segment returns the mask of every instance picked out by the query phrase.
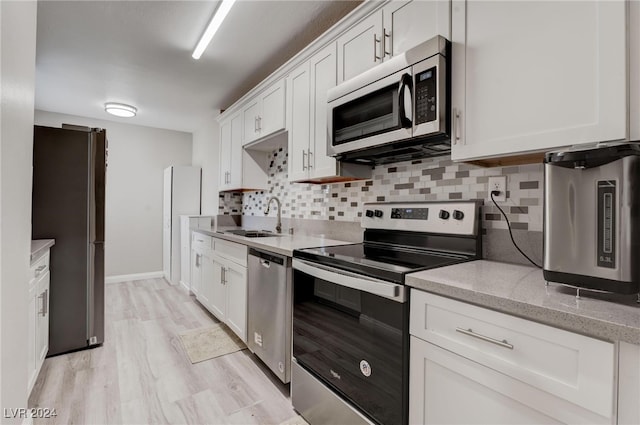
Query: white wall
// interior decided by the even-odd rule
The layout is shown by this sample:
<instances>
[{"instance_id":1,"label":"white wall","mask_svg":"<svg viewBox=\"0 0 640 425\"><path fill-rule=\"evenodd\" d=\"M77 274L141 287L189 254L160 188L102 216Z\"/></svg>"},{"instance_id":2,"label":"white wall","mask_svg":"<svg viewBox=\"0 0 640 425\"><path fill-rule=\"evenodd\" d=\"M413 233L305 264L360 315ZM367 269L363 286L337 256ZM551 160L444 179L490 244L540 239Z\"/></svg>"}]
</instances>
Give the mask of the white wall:
<instances>
[{"instance_id":1,"label":"white wall","mask_svg":"<svg viewBox=\"0 0 640 425\"><path fill-rule=\"evenodd\" d=\"M36 110L35 121L37 125L59 127L62 123L104 128L106 129L108 142L108 159L106 197L105 238L105 273L107 277L143 273L162 272L162 229L163 169L171 165L190 165L192 153L192 134L174 131Z\"/></svg>"},{"instance_id":2,"label":"white wall","mask_svg":"<svg viewBox=\"0 0 640 425\"><path fill-rule=\"evenodd\" d=\"M218 169L219 159L219 126L216 118L220 113L220 111L215 111L203 122L201 127L193 133L192 165L202 167L202 188L201 192L202 212L203 215L218 215L218 185L219 173Z\"/></svg>"},{"instance_id":3,"label":"white wall","mask_svg":"<svg viewBox=\"0 0 640 425\"><path fill-rule=\"evenodd\" d=\"M4 414L4 409L27 408L27 364L28 276L30 263L32 162L36 33L36 2L14 2L0 1L0 162L0 370L0 407ZM0 421L4 424L23 422L20 418L9 419L3 417Z\"/></svg>"}]
</instances>

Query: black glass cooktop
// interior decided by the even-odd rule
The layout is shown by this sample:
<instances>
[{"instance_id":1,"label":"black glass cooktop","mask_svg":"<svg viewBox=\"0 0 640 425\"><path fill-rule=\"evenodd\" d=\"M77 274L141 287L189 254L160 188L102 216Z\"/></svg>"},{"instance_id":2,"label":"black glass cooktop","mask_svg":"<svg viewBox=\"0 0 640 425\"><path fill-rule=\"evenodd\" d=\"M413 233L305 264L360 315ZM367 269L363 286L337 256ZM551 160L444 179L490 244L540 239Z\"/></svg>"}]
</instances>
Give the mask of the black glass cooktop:
<instances>
[{"instance_id":1,"label":"black glass cooktop","mask_svg":"<svg viewBox=\"0 0 640 425\"><path fill-rule=\"evenodd\" d=\"M397 246L393 247L361 243L355 244L302 249L294 251L293 257L368 276L397 283L403 284L407 273L455 264L474 259L476 257L422 249L405 248Z\"/></svg>"}]
</instances>

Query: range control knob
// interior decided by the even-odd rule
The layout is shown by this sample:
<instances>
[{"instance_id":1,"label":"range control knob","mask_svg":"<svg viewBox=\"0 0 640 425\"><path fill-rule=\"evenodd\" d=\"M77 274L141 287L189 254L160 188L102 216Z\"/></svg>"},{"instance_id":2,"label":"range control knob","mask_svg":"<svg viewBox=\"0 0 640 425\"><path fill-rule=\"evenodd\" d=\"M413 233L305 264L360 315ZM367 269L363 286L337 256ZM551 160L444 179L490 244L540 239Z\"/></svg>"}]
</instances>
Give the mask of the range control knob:
<instances>
[{"instance_id":1,"label":"range control knob","mask_svg":"<svg viewBox=\"0 0 640 425\"><path fill-rule=\"evenodd\" d=\"M453 218L456 220L461 220L464 218L464 214L463 212L458 210L454 210L453 213Z\"/></svg>"},{"instance_id":2,"label":"range control knob","mask_svg":"<svg viewBox=\"0 0 640 425\"><path fill-rule=\"evenodd\" d=\"M383 211L381 210L375 210L374 215L375 213L375 217L380 218L383 216Z\"/></svg>"},{"instance_id":3,"label":"range control knob","mask_svg":"<svg viewBox=\"0 0 640 425\"><path fill-rule=\"evenodd\" d=\"M391 218L394 219L400 219L401 217L400 210L396 208L393 208L391 211Z\"/></svg>"},{"instance_id":4,"label":"range control knob","mask_svg":"<svg viewBox=\"0 0 640 425\"><path fill-rule=\"evenodd\" d=\"M439 214L439 218L445 220L449 219L450 215L450 213L448 211L444 210L440 210Z\"/></svg>"},{"instance_id":5,"label":"range control knob","mask_svg":"<svg viewBox=\"0 0 640 425\"><path fill-rule=\"evenodd\" d=\"M372 217L374 216L374 212L371 210L366 210L365 214L367 218L368 217Z\"/></svg>"}]
</instances>

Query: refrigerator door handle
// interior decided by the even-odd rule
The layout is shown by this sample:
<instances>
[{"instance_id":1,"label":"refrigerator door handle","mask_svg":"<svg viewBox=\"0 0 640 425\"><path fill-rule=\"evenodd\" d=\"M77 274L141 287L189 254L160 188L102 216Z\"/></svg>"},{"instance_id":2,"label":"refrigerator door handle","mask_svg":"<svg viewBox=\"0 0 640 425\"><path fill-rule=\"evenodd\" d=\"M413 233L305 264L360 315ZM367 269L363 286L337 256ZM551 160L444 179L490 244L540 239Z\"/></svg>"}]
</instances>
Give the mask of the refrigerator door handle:
<instances>
[{"instance_id":1,"label":"refrigerator door handle","mask_svg":"<svg viewBox=\"0 0 640 425\"><path fill-rule=\"evenodd\" d=\"M106 172L106 141L104 131L94 131L90 133L89 168L89 224L90 242L104 242L105 200Z\"/></svg>"}]
</instances>

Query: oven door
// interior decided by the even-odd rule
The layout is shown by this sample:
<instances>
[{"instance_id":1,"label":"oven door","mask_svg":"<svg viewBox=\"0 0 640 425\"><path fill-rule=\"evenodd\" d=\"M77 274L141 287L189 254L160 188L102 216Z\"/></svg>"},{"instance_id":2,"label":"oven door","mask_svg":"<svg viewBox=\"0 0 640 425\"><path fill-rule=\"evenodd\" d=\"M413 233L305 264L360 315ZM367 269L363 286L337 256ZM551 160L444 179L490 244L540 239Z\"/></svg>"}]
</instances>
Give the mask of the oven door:
<instances>
[{"instance_id":1,"label":"oven door","mask_svg":"<svg viewBox=\"0 0 640 425\"><path fill-rule=\"evenodd\" d=\"M398 285L294 258L293 355L297 363L373 421L382 424L406 424L408 407L408 292L403 285Z\"/></svg>"},{"instance_id":2,"label":"oven door","mask_svg":"<svg viewBox=\"0 0 640 425\"><path fill-rule=\"evenodd\" d=\"M330 141L328 147L329 155L336 156L342 153L364 149L412 137L412 87L411 68L409 67L349 93L328 103L328 129Z\"/></svg>"}]
</instances>

